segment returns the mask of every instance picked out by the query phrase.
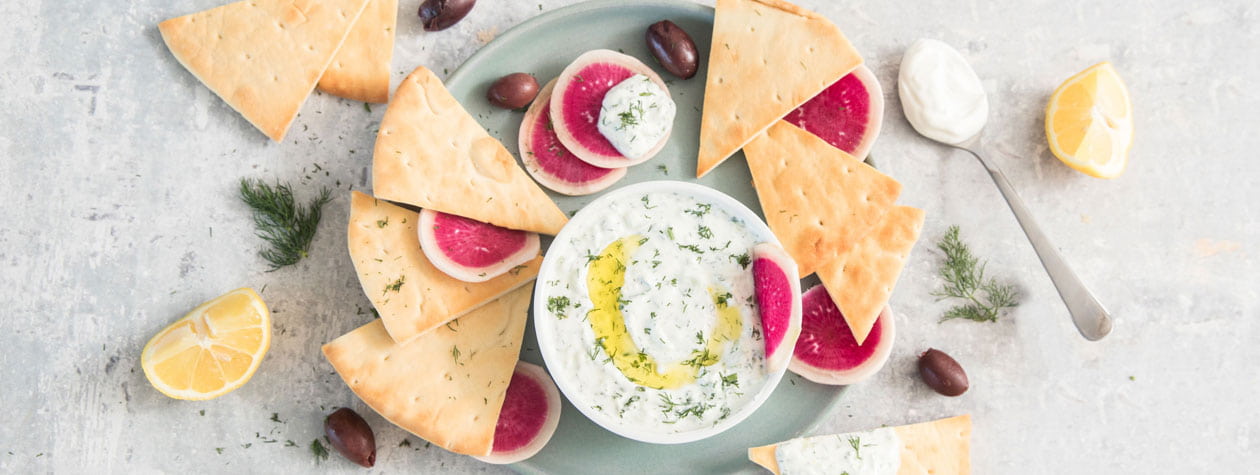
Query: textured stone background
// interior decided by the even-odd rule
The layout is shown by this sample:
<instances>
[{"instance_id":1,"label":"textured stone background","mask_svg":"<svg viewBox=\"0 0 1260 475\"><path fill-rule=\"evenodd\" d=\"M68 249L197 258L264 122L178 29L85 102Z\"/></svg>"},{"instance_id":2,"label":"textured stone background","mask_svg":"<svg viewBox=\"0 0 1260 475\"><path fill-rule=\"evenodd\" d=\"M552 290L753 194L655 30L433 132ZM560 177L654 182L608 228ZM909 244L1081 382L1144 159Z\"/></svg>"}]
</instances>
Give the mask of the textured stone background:
<instances>
[{"instance_id":1,"label":"textured stone background","mask_svg":"<svg viewBox=\"0 0 1260 475\"><path fill-rule=\"evenodd\" d=\"M1244 473L1260 462L1260 385L1254 365L1260 358L1260 248L1259 92L1260 7L1253 2L919 1L879 2L800 0L844 27L891 93L902 49L919 37L936 37L958 47L984 79L992 107L988 148L1070 261L1117 315L1116 331L1099 344L1081 340L1019 229L978 164L915 136L890 93L883 134L872 152L880 166L907 185L902 201L928 210L925 239L916 249L891 304L898 310L898 344L886 369L854 389L820 431L833 432L918 421L967 411L975 416L973 459L976 473ZM321 185L366 190L372 132L385 109L315 94L283 144L272 144L182 69L166 51L154 26L163 19L214 6L216 0L54 1L0 2L0 196L0 302L0 395L9 418L0 427L0 472L360 472L339 457L317 466L308 449L327 407L357 407L376 429L381 448L376 472L503 472L418 442L398 448L405 435L362 406L321 359L319 345L371 318L344 249L347 193L329 206L311 258L280 272L266 273L246 211L233 194L240 176L296 181L305 196ZM243 285L259 289L275 311L273 347L254 380L233 394L208 402L174 402L150 388L137 366L140 349L149 336L206 298ZM1112 60L1128 82L1137 111L1137 138L1128 172L1116 181L1095 180L1064 167L1046 151L1041 119L1044 102L1059 81L1100 60ZM938 256L930 244L951 224L960 224L977 253L990 258L989 271L1019 283L1025 305L998 323L934 322L946 306L930 298ZM420 63L437 71L452 70L499 31L570 2L483 0L466 21L443 33L424 33L414 13L419 0L402 0L395 60L398 78ZM914 376L915 356L930 346L947 350L967 368L974 388L962 398L948 399L929 392Z\"/></svg>"}]
</instances>

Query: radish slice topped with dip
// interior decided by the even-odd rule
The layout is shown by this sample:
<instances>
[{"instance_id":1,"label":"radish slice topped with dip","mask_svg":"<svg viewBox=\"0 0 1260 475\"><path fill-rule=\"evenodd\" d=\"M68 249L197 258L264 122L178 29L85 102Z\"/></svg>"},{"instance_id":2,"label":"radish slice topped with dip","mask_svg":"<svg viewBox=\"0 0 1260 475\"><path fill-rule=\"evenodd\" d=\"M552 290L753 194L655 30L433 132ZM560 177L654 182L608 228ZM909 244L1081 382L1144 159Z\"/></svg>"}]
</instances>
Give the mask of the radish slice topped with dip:
<instances>
[{"instance_id":1,"label":"radish slice topped with dip","mask_svg":"<svg viewBox=\"0 0 1260 475\"><path fill-rule=\"evenodd\" d=\"M556 80L550 103L555 132L561 143L583 161L600 168L622 168L644 162L656 155L668 140L677 109L665 84L655 72L634 57L608 50L594 50L583 54L567 67Z\"/></svg>"}]
</instances>

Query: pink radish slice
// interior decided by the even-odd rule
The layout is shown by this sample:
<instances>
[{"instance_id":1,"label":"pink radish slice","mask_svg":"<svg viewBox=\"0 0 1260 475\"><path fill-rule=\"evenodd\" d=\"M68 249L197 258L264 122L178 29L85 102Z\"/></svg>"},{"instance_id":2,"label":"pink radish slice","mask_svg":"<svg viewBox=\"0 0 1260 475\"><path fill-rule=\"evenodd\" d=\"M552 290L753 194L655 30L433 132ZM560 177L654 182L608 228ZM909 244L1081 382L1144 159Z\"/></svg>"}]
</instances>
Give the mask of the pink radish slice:
<instances>
[{"instance_id":1,"label":"pink radish slice","mask_svg":"<svg viewBox=\"0 0 1260 475\"><path fill-rule=\"evenodd\" d=\"M884 308L867 338L862 345L858 345L841 313L823 286L818 285L805 292L802 298L803 317L801 334L795 345L795 349L789 369L813 382L831 385L844 385L856 383L865 379L878 371L888 359L895 335L894 320L889 307Z\"/></svg>"},{"instance_id":2,"label":"pink radish slice","mask_svg":"<svg viewBox=\"0 0 1260 475\"><path fill-rule=\"evenodd\" d=\"M553 381L543 368L520 360L517 365L508 387L496 426L491 455L474 457L484 462L495 464L507 464L519 462L534 456L546 445L553 435L559 422L561 406L559 393Z\"/></svg>"},{"instance_id":3,"label":"pink radish slice","mask_svg":"<svg viewBox=\"0 0 1260 475\"><path fill-rule=\"evenodd\" d=\"M591 194L607 188L625 176L626 168L599 168L579 159L560 142L554 129L550 112L550 99L556 80L545 85L524 116L519 135L519 148L525 168L537 182L556 192L573 196Z\"/></svg>"},{"instance_id":4,"label":"pink radish slice","mask_svg":"<svg viewBox=\"0 0 1260 475\"><path fill-rule=\"evenodd\" d=\"M790 360L793 348L801 331L802 308L797 266L794 260L777 245L770 243L761 243L754 246L752 268L756 298L762 323L762 331L765 343L767 371L775 372L787 365Z\"/></svg>"},{"instance_id":5,"label":"pink radish slice","mask_svg":"<svg viewBox=\"0 0 1260 475\"><path fill-rule=\"evenodd\" d=\"M865 159L881 129L884 105L882 89L876 77L864 64L856 69L786 116L785 120L823 139L832 145L861 160Z\"/></svg>"},{"instance_id":6,"label":"pink radish slice","mask_svg":"<svg viewBox=\"0 0 1260 475\"><path fill-rule=\"evenodd\" d=\"M606 93L617 84L635 74L643 74L668 94L668 88L658 75L647 66L633 57L608 50L592 50L583 54L566 67L557 79L551 99L554 129L561 143L581 160L595 166L605 168L621 168L644 162L656 155L670 138L668 134L650 151L643 156L633 159L623 156L603 135L598 129L599 116Z\"/></svg>"},{"instance_id":7,"label":"pink radish slice","mask_svg":"<svg viewBox=\"0 0 1260 475\"><path fill-rule=\"evenodd\" d=\"M513 230L450 214L425 209L420 212L418 231L421 249L430 262L437 268L451 277L466 282L483 282L497 277L537 256L540 249L540 241L537 233Z\"/></svg>"}]
</instances>

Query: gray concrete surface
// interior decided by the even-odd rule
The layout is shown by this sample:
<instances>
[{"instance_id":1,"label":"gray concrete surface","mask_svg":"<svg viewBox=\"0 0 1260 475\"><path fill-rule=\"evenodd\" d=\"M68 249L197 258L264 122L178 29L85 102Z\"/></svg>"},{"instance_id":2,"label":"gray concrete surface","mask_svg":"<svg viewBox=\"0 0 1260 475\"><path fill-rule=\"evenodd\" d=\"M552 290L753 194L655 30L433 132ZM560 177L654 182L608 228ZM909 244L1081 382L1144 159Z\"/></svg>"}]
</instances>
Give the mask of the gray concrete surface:
<instances>
[{"instance_id":1,"label":"gray concrete surface","mask_svg":"<svg viewBox=\"0 0 1260 475\"><path fill-rule=\"evenodd\" d=\"M901 51L918 37L937 37L959 48L983 78L992 104L988 147L1055 241L1117 316L1116 331L1099 344L1081 340L1012 217L977 163L914 136L891 93L883 133L872 153L880 166L906 184L902 201L928 210L927 224L892 303L899 310L897 346L886 369L854 389L821 433L896 424L965 412L975 415L973 458L976 473L1246 473L1260 463L1260 385L1254 363L1260 359L1260 223L1260 92L1260 5L1244 0L1209 2L969 1L879 2L800 0L841 24L892 92ZM321 433L321 417L331 406L350 405L365 413L381 445L376 473L504 472L418 442L362 406L319 355L319 345L371 318L343 246L348 189L365 189L374 129L384 109L317 94L310 98L284 144L272 144L182 69L166 51L154 26L163 19L217 5L216 0L57 1L0 2L0 221L0 395L7 418L0 426L0 473L241 473L360 472L339 457L318 464L306 446ZM242 285L259 289L275 311L273 348L253 381L232 394L207 402L172 401L150 388L138 367L139 352L148 337L201 301ZM1045 99L1061 80L1102 59L1113 61L1128 83L1137 111L1137 136L1128 173L1113 182L1088 178L1063 166L1046 151L1041 118ZM242 176L295 181L304 196L322 185L342 190L328 210L309 260L269 274L233 185ZM935 322L947 305L933 300L937 255L931 244L951 224L959 224L977 253L990 259L988 271L1020 284L1025 304L998 323ZM402 0L394 67L399 77L417 65L450 71L497 33L568 0L517 2L483 0L466 21L443 33L424 33L414 13L419 0ZM953 400L930 393L914 376L915 356L930 346L951 352L969 371L973 388Z\"/></svg>"}]
</instances>

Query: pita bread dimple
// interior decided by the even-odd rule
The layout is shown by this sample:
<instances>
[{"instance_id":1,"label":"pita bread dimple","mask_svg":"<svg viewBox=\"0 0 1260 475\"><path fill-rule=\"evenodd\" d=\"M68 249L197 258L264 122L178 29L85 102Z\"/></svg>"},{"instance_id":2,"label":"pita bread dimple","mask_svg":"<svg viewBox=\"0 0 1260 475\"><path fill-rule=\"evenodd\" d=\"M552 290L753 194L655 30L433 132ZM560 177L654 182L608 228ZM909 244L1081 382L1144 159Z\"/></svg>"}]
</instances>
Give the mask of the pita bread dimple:
<instances>
[{"instance_id":1,"label":"pita bread dimple","mask_svg":"<svg viewBox=\"0 0 1260 475\"><path fill-rule=\"evenodd\" d=\"M893 428L901 442L899 475L968 475L970 471L970 446L971 422L969 414L954 417ZM750 461L767 469L776 475L780 474L776 453L779 443L747 449Z\"/></svg>"},{"instance_id":2,"label":"pita bread dimple","mask_svg":"<svg viewBox=\"0 0 1260 475\"><path fill-rule=\"evenodd\" d=\"M432 72L420 66L405 79L395 92L381 123L373 156L373 187L377 197L456 215L507 228L556 235L569 219L542 189L531 179L499 141L489 135L455 99Z\"/></svg>"},{"instance_id":3,"label":"pita bread dimple","mask_svg":"<svg viewBox=\"0 0 1260 475\"><path fill-rule=\"evenodd\" d=\"M836 25L820 15L781 0L717 0L701 124L697 177L702 177L767 128L853 70L863 62L861 57Z\"/></svg>"},{"instance_id":4,"label":"pita bread dimple","mask_svg":"<svg viewBox=\"0 0 1260 475\"><path fill-rule=\"evenodd\" d=\"M280 141L363 10L367 0L252 0L243 1L164 21L158 26L166 45L183 66L272 140Z\"/></svg>"},{"instance_id":5,"label":"pita bread dimple","mask_svg":"<svg viewBox=\"0 0 1260 475\"><path fill-rule=\"evenodd\" d=\"M434 444L456 453L484 456L491 452L496 425L506 392L519 356L532 289L522 287L446 325L406 343L395 343L388 335L381 320L374 321L322 346L325 357L355 394L387 420Z\"/></svg>"},{"instance_id":6,"label":"pita bread dimple","mask_svg":"<svg viewBox=\"0 0 1260 475\"><path fill-rule=\"evenodd\" d=\"M885 214L879 224L864 236L843 256L819 267L817 272L824 286L844 317L858 344L862 344L888 301L913 247L919 237L924 219L924 211L906 206L896 206Z\"/></svg>"},{"instance_id":7,"label":"pita bread dimple","mask_svg":"<svg viewBox=\"0 0 1260 475\"><path fill-rule=\"evenodd\" d=\"M377 310L387 332L395 341L404 342L441 326L517 288L526 287L537 275L542 259L538 257L496 278L480 283L467 283L450 277L432 265L421 251L417 229L420 214L358 192L352 192L350 218L348 228L348 245L350 254L364 292Z\"/></svg>"},{"instance_id":8,"label":"pita bread dimple","mask_svg":"<svg viewBox=\"0 0 1260 475\"><path fill-rule=\"evenodd\" d=\"M891 207L901 190L900 183L813 135L784 121L780 121L745 147L745 153L760 203L769 226L798 264L801 277L812 274L819 265L836 260L873 227Z\"/></svg>"},{"instance_id":9,"label":"pita bread dimple","mask_svg":"<svg viewBox=\"0 0 1260 475\"><path fill-rule=\"evenodd\" d=\"M319 82L317 87L323 92L356 101L378 103L388 103L390 86L390 69L394 44L398 6L397 0L369 0L365 9Z\"/></svg>"}]
</instances>

